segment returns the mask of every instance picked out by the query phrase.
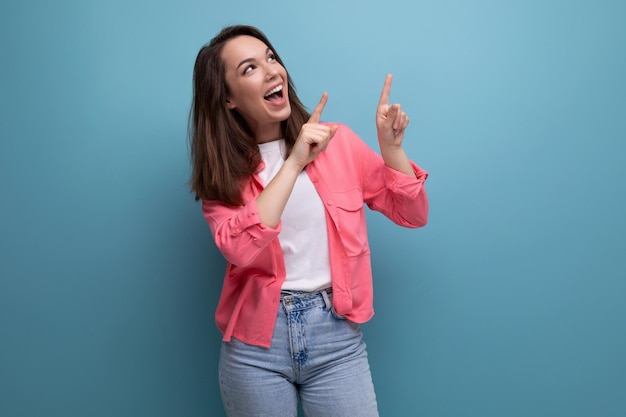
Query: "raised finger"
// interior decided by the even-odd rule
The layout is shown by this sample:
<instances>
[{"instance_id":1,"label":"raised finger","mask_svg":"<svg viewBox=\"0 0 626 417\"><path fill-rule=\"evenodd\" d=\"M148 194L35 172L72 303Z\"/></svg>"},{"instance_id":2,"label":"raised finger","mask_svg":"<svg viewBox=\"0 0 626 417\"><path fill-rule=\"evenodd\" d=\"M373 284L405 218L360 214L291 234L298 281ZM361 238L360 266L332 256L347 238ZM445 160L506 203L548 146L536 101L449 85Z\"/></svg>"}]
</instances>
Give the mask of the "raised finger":
<instances>
[{"instance_id":1,"label":"raised finger","mask_svg":"<svg viewBox=\"0 0 626 417\"><path fill-rule=\"evenodd\" d=\"M390 92L392 81L392 76L391 74L387 74L383 88L381 94L379 102L379 106L383 105L387 105L389 101Z\"/></svg>"},{"instance_id":2,"label":"raised finger","mask_svg":"<svg viewBox=\"0 0 626 417\"><path fill-rule=\"evenodd\" d=\"M322 96L320 101L313 111L309 119L308 120L309 123L319 123L321 116L323 110L326 104L328 97L327 93L325 91L322 95Z\"/></svg>"}]
</instances>

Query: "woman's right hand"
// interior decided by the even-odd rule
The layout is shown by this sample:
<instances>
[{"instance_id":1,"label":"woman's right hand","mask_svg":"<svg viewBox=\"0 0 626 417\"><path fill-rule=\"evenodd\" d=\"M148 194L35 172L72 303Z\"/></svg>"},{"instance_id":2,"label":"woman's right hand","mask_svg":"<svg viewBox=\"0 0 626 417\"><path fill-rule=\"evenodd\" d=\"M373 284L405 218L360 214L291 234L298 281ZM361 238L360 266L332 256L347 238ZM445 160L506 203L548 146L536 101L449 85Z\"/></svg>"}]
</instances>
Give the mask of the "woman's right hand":
<instances>
[{"instance_id":1,"label":"woman's right hand","mask_svg":"<svg viewBox=\"0 0 626 417\"><path fill-rule=\"evenodd\" d=\"M322 112L326 104L328 96L326 92L324 92L318 105L316 106L309 119L302 127L289 157L285 162L292 164L300 171L302 170L311 162L325 149L337 130L339 125L324 125L319 123Z\"/></svg>"}]
</instances>

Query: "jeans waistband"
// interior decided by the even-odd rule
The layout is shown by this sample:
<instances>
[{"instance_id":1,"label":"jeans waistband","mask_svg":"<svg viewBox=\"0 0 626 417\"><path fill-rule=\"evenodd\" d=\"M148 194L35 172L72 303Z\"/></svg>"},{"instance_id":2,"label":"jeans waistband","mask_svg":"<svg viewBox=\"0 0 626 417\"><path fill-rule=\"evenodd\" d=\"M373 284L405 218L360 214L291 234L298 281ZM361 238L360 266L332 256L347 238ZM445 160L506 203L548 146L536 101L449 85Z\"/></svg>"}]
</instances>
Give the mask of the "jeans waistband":
<instances>
[{"instance_id":1,"label":"jeans waistband","mask_svg":"<svg viewBox=\"0 0 626 417\"><path fill-rule=\"evenodd\" d=\"M281 302L288 311L299 310L320 306L324 306L326 310L330 310L332 306L332 289L330 288L310 292L306 291L299 291L285 290L281 291Z\"/></svg>"}]
</instances>

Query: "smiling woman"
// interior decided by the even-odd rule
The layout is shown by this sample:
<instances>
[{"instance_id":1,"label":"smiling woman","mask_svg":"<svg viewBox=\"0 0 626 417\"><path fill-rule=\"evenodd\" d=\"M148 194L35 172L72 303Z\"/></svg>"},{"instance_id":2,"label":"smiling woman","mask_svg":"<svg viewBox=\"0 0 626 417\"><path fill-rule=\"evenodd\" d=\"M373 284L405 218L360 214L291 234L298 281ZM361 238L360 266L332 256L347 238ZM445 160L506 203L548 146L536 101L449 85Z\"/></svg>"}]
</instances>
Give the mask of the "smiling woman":
<instances>
[{"instance_id":1,"label":"smiling woman","mask_svg":"<svg viewBox=\"0 0 626 417\"><path fill-rule=\"evenodd\" d=\"M234 72L241 61L234 60L236 68L228 68L222 56L228 44L241 38L252 38L262 43L265 53L274 50L266 36L255 28L246 26L233 26L225 29L207 45L201 49L197 57L194 69L194 94L191 118L191 150L193 165L191 185L197 199L208 200L220 200L230 204L241 204L240 181L247 178L255 172L260 161L260 155L256 139L250 127L245 121L240 111L228 108L231 91L226 81L226 76L229 69ZM287 95L290 112L287 118L282 120L280 125L289 153L302 126L310 116L297 96L290 77L286 73L286 81L282 86L292 93ZM274 51L273 58L277 64L284 67L278 54ZM254 56L245 56L242 60L252 59Z\"/></svg>"},{"instance_id":2,"label":"smiling woman","mask_svg":"<svg viewBox=\"0 0 626 417\"><path fill-rule=\"evenodd\" d=\"M373 316L372 273L365 221L364 204L382 213L400 226L416 228L427 224L428 204L424 184L428 174L410 161L401 146L409 120L398 104L389 105L391 75L386 78L375 115L381 156L372 150L345 125L319 121L328 98L325 92L310 116L297 97L287 71L268 39L257 29L247 26L235 26L226 28L198 53L194 71L194 95L190 133L193 168L191 183L217 246L228 262L215 320L223 336L219 368L222 400L228 416L296 416L298 397L306 416L379 416L366 351L359 325Z\"/></svg>"},{"instance_id":3,"label":"smiling woman","mask_svg":"<svg viewBox=\"0 0 626 417\"><path fill-rule=\"evenodd\" d=\"M225 67L225 78L229 93L227 100L227 109L236 110L244 118L258 144L282 138L280 123L288 118L291 113L291 109L288 99L287 74L285 68L277 61L273 52L265 43L255 37L244 35L233 39L226 43L222 52L222 57Z\"/></svg>"}]
</instances>

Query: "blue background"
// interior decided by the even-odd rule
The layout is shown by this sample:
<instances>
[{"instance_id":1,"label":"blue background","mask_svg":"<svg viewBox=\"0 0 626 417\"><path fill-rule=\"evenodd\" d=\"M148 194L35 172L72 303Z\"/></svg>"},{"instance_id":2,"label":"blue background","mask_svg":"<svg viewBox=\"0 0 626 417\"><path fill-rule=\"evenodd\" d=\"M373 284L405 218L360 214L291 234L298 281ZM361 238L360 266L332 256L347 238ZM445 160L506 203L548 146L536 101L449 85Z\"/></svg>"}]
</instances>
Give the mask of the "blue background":
<instances>
[{"instance_id":1,"label":"blue background","mask_svg":"<svg viewBox=\"0 0 626 417\"><path fill-rule=\"evenodd\" d=\"M190 172L186 134L193 64L197 50L226 24L245 23L260 26L274 43L296 83L301 99L312 109L323 91L330 93L324 119L346 123L375 147L374 111L386 72L393 73L392 101L402 103L411 118L405 146L409 155L432 174L427 183L432 208L428 227L416 231L398 228L376 213L368 213L375 279L377 316L364 327L382 416L519 416L626 416L626 185L626 2L605 0L419 1L243 1L236 2L83 0L79 1L5 0L0 4L0 211L0 416L222 416L216 374L219 335L212 320L225 267L186 184Z\"/></svg>"}]
</instances>

